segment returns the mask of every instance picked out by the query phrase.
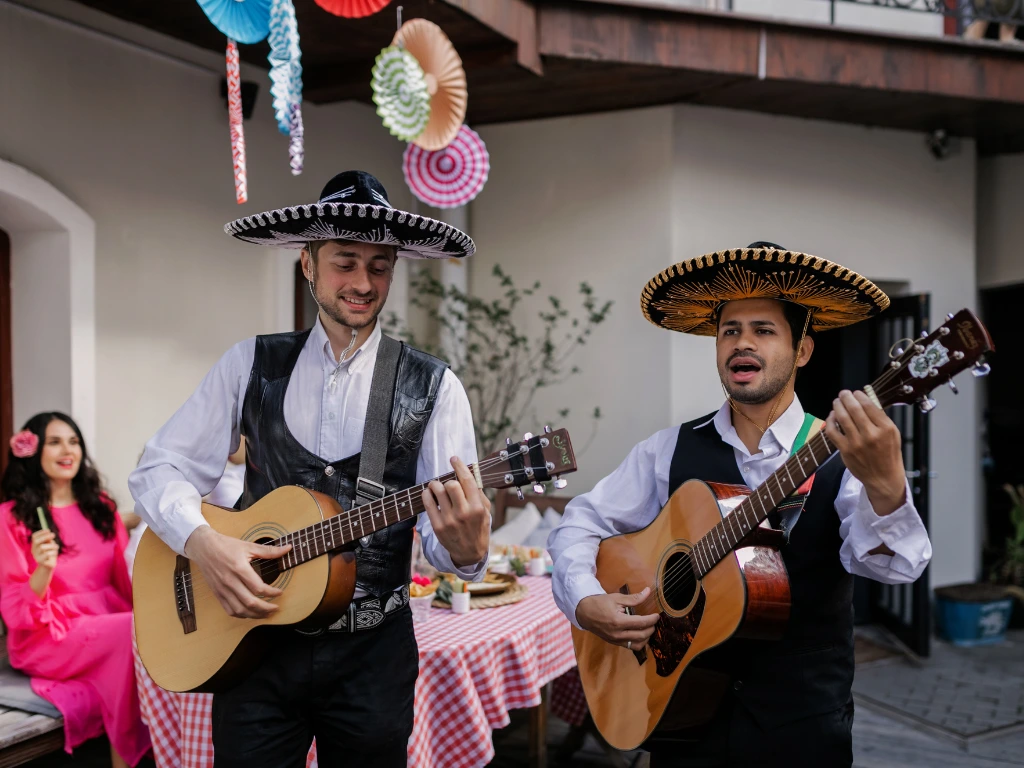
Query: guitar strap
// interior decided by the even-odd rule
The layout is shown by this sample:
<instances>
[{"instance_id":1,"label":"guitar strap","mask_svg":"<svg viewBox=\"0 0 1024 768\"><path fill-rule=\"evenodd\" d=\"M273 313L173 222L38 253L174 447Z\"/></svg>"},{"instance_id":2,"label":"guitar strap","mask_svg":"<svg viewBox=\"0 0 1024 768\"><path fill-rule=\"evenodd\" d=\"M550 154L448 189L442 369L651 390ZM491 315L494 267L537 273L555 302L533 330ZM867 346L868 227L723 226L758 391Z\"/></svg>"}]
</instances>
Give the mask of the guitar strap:
<instances>
[{"instance_id":1,"label":"guitar strap","mask_svg":"<svg viewBox=\"0 0 1024 768\"><path fill-rule=\"evenodd\" d=\"M813 473L792 495L783 500L769 516L769 520L773 527L782 530L784 539L788 543L790 533L797 523L813 486L815 476ZM803 423L794 441L791 451L791 456L797 452L804 444L822 428L825 422L806 412Z\"/></svg>"},{"instance_id":2,"label":"guitar strap","mask_svg":"<svg viewBox=\"0 0 1024 768\"><path fill-rule=\"evenodd\" d=\"M372 379L363 432L358 476L356 481L354 506L360 506L382 498L387 494L383 481L387 452L390 439L390 424L399 362L403 343L382 334L379 344Z\"/></svg>"}]
</instances>

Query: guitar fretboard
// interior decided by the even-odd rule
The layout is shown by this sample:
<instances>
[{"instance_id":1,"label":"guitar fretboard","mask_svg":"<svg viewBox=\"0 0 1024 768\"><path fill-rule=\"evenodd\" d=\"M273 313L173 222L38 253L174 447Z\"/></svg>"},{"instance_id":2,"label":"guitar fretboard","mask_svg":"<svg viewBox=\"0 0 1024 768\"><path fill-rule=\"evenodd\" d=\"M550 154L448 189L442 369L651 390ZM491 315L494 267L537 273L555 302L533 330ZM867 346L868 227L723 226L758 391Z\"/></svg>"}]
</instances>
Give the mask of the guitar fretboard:
<instances>
[{"instance_id":1,"label":"guitar fretboard","mask_svg":"<svg viewBox=\"0 0 1024 768\"><path fill-rule=\"evenodd\" d=\"M315 524L293 532L268 544L275 546L291 545L292 549L277 562L282 570L292 568L386 527L410 519L424 510L422 492L430 482L408 488L384 498L346 511ZM457 478L453 472L436 479L443 484Z\"/></svg>"},{"instance_id":2,"label":"guitar fretboard","mask_svg":"<svg viewBox=\"0 0 1024 768\"><path fill-rule=\"evenodd\" d=\"M738 506L699 540L690 553L693 570L698 579L703 577L745 538L788 496L802 485L836 450L821 430L800 449L790 456L782 467L771 475Z\"/></svg>"}]
</instances>

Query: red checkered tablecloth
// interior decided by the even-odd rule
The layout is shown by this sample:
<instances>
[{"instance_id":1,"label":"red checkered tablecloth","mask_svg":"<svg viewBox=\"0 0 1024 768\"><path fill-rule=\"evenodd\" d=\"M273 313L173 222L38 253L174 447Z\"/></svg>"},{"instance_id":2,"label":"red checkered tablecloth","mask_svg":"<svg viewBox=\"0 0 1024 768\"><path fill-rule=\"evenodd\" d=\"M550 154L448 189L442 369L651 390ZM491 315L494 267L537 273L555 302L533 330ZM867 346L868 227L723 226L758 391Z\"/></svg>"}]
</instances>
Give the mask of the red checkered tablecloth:
<instances>
[{"instance_id":1,"label":"red checkered tablecloth","mask_svg":"<svg viewBox=\"0 0 1024 768\"><path fill-rule=\"evenodd\" d=\"M539 705L543 686L575 666L569 623L554 605L549 577L526 577L522 579L530 594L518 604L457 615L442 609L432 609L429 621L415 624L421 670L416 684L414 729L409 744L409 766L416 768L473 768L487 764L494 756L491 731L509 724L509 710ZM163 768L213 768L210 722L211 696L206 694L171 694L159 688L148 677L136 653L136 665L142 714L150 729L157 765ZM315 742L307 759L307 766L316 766Z\"/></svg>"}]
</instances>

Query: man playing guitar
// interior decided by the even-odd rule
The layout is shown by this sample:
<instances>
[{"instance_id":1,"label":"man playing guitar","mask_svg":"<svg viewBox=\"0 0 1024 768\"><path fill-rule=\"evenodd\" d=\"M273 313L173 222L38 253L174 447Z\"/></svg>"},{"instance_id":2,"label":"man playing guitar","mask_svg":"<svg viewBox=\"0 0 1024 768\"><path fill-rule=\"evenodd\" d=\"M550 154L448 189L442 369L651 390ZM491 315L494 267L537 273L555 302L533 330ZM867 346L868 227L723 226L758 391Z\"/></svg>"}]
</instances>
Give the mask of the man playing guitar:
<instances>
[{"instance_id":1,"label":"man playing guitar","mask_svg":"<svg viewBox=\"0 0 1024 768\"><path fill-rule=\"evenodd\" d=\"M310 631L279 627L272 650L247 680L214 697L212 735L217 768L302 767L314 736L321 766L406 766L419 659L407 601L414 526L418 529L426 558L438 569L472 581L483 577L490 529L489 504L465 463L477 460L469 400L460 382L443 362L383 336L377 318L387 299L397 257L446 258L470 256L476 249L470 237L445 223L393 209L381 184L369 174L349 170L332 178L316 203L266 212L228 224L226 231L245 242L301 249L301 265L320 313L310 331L262 336L239 343L225 354L184 405L149 443L129 482L139 513L166 544L198 566L223 608L234 617L263 618L280 609L273 601L283 591L263 582L249 563L255 558L281 558L290 547L269 547L232 538L212 529L201 514L201 499L220 479L226 459L244 435L247 450L244 490L235 508L246 509L280 486L299 485L334 497L346 510L445 474L453 467L460 481L432 482L422 497L427 513L362 537L356 556L355 597L346 615L329 626ZM380 460L375 479L362 471L369 444ZM371 430L370 407L377 396L380 427ZM390 367L390 386L380 386L376 373Z\"/></svg>"},{"instance_id":2,"label":"man playing guitar","mask_svg":"<svg viewBox=\"0 0 1024 768\"><path fill-rule=\"evenodd\" d=\"M817 332L857 322L888 307L888 298L874 284L836 264L767 243L756 243L748 248L711 254L666 270L649 283L641 302L646 317L662 328L716 337L717 368L727 399L718 412L657 433L634 447L620 466L588 493L574 498L550 539L556 602L573 624L613 644L641 650L654 630L659 614L633 615L630 609L648 599L649 589L635 594L606 594L594 575L597 550L602 539L642 529L655 519L674 491L689 479L756 489L820 426L841 454L827 463L798 492L799 498L768 518L788 539L781 552L789 574L793 602L785 636L774 642L732 639L697 659L697 664L728 679L728 694L705 723L673 732L658 731L647 741L652 766L848 766L852 765L853 574L892 584L915 581L931 559L931 543L908 489L898 428L865 392L840 392L824 425L805 414L794 391L795 373L811 359ZM721 502L723 513L733 510L743 496Z\"/></svg>"}]
</instances>

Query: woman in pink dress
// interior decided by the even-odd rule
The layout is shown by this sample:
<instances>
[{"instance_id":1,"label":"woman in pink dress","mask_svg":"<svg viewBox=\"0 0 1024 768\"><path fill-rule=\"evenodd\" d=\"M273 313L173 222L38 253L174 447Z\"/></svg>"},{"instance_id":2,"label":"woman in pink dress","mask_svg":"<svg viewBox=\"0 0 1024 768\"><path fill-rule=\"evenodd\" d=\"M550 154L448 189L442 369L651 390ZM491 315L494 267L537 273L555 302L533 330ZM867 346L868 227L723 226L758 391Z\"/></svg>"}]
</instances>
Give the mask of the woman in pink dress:
<instances>
[{"instance_id":1,"label":"woman in pink dress","mask_svg":"<svg viewBox=\"0 0 1024 768\"><path fill-rule=\"evenodd\" d=\"M0 581L0 611L8 629L8 650L11 666L31 676L33 689L63 712L65 723L65 750L70 753L74 747L105 732L109 739L113 768L136 765L150 749L149 732L142 722L133 668L131 587L124 555L128 537L112 499L103 492L99 476L90 463L80 430L70 417L56 412L35 415L11 441L7 466L0 487Z\"/></svg>"}]
</instances>

